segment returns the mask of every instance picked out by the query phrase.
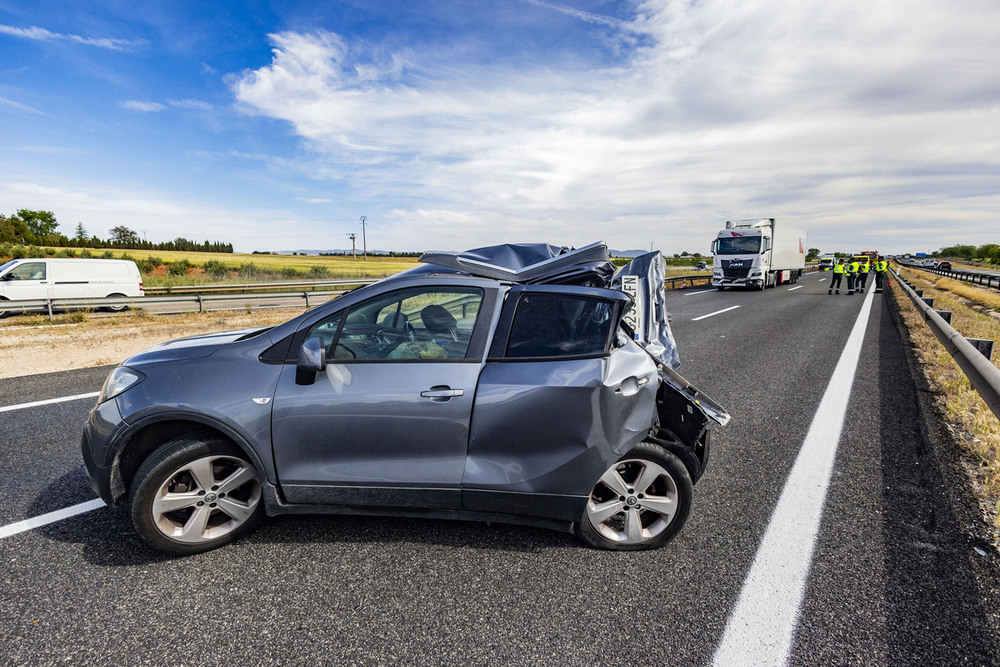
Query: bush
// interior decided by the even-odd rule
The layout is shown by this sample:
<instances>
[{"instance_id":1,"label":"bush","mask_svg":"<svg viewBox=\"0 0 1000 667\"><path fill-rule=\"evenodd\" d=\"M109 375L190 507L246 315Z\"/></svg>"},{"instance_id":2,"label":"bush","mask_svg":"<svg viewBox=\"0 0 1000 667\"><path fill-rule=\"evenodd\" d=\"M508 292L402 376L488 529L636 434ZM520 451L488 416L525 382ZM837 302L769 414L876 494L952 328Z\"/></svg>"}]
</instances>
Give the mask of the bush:
<instances>
[{"instance_id":1,"label":"bush","mask_svg":"<svg viewBox=\"0 0 1000 667\"><path fill-rule=\"evenodd\" d=\"M85 248L81 250L80 255L81 258L92 258L93 254L89 249Z\"/></svg>"},{"instance_id":2,"label":"bush","mask_svg":"<svg viewBox=\"0 0 1000 667\"><path fill-rule=\"evenodd\" d=\"M246 279L252 279L260 273L260 271L254 263L242 263L238 270L239 276Z\"/></svg>"},{"instance_id":3,"label":"bush","mask_svg":"<svg viewBox=\"0 0 1000 667\"><path fill-rule=\"evenodd\" d=\"M328 267L324 266L314 266L310 268L309 276L310 278L317 279L327 278L330 275Z\"/></svg>"},{"instance_id":4,"label":"bush","mask_svg":"<svg viewBox=\"0 0 1000 667\"><path fill-rule=\"evenodd\" d=\"M163 263L161 258L152 256L150 256L136 261L136 263L141 272L145 274L151 274ZM122 259L129 259L124 254Z\"/></svg>"},{"instance_id":5,"label":"bush","mask_svg":"<svg viewBox=\"0 0 1000 667\"><path fill-rule=\"evenodd\" d=\"M106 250L101 256L101 258L108 259L114 259L114 254L111 250Z\"/></svg>"},{"instance_id":6,"label":"bush","mask_svg":"<svg viewBox=\"0 0 1000 667\"><path fill-rule=\"evenodd\" d=\"M54 256L58 258L75 258L77 254L75 250L67 248L63 248L58 251Z\"/></svg>"},{"instance_id":7,"label":"bush","mask_svg":"<svg viewBox=\"0 0 1000 667\"><path fill-rule=\"evenodd\" d=\"M279 270L279 274L282 278L287 279L294 279L300 276L299 272L293 267L285 267Z\"/></svg>"},{"instance_id":8,"label":"bush","mask_svg":"<svg viewBox=\"0 0 1000 667\"><path fill-rule=\"evenodd\" d=\"M204 263L203 268L206 274L216 277L223 277L229 274L229 270L225 263L217 260L209 260Z\"/></svg>"},{"instance_id":9,"label":"bush","mask_svg":"<svg viewBox=\"0 0 1000 667\"><path fill-rule=\"evenodd\" d=\"M168 274L178 276L182 275L187 275L188 271L192 268L192 264L186 259L181 259L170 263L168 266Z\"/></svg>"}]
</instances>

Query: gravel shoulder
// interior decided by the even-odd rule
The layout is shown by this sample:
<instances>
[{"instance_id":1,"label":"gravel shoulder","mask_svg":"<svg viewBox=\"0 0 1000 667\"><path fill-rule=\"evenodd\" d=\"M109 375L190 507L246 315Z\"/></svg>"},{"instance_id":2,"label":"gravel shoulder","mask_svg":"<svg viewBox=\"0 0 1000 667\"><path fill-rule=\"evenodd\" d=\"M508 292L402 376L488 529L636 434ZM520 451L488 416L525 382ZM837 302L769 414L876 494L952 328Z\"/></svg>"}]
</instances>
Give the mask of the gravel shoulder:
<instances>
[{"instance_id":1,"label":"gravel shoulder","mask_svg":"<svg viewBox=\"0 0 1000 667\"><path fill-rule=\"evenodd\" d=\"M24 318L12 318L0 323L0 378L6 378L116 364L141 351L160 343L179 338L214 332L279 324L301 313L300 308L246 312L242 311L223 311L164 316L152 316L136 312L114 317L88 319L82 322L48 323L23 323Z\"/></svg>"}]
</instances>

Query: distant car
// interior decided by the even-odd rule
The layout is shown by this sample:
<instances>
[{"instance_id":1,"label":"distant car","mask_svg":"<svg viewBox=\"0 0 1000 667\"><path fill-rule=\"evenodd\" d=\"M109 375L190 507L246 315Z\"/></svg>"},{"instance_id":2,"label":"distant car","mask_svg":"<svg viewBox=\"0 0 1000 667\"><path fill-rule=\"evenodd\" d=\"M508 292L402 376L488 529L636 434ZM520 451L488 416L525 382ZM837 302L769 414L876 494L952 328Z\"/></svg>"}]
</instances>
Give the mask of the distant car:
<instances>
[{"instance_id":1,"label":"distant car","mask_svg":"<svg viewBox=\"0 0 1000 667\"><path fill-rule=\"evenodd\" d=\"M937 264L935 268L942 270L946 270L950 271L952 268L950 261L942 261Z\"/></svg>"},{"instance_id":2,"label":"distant car","mask_svg":"<svg viewBox=\"0 0 1000 667\"><path fill-rule=\"evenodd\" d=\"M821 271L832 270L835 263L835 257L824 257L819 260L818 270Z\"/></svg>"},{"instance_id":3,"label":"distant car","mask_svg":"<svg viewBox=\"0 0 1000 667\"><path fill-rule=\"evenodd\" d=\"M615 273L603 243L572 251L543 244L424 254L420 266L349 293L273 328L219 333L165 343L129 358L109 375L85 427L81 447L90 484L109 505L127 505L137 534L154 548L178 555L213 549L250 530L265 514L316 513L411 516L520 523L575 532L585 544L614 551L661 547L681 529L691 509L693 486L703 473L710 451L709 420L725 424L730 416L676 373L676 349L663 303L663 259L658 253L638 257Z\"/></svg>"}]
</instances>

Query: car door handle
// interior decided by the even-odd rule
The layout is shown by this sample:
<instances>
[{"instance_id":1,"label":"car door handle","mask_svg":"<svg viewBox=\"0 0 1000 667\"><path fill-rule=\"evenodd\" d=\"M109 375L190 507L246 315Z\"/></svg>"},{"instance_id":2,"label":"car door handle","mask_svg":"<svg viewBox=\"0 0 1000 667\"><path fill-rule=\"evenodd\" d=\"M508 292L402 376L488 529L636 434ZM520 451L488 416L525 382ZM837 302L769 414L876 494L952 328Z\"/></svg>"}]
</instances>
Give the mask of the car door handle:
<instances>
[{"instance_id":1,"label":"car door handle","mask_svg":"<svg viewBox=\"0 0 1000 667\"><path fill-rule=\"evenodd\" d=\"M464 395L464 389L454 389L444 386L446 387L433 387L420 393L421 397L430 398L446 398L459 397Z\"/></svg>"},{"instance_id":2,"label":"car door handle","mask_svg":"<svg viewBox=\"0 0 1000 667\"><path fill-rule=\"evenodd\" d=\"M615 393L620 395L631 396L638 393L640 387L641 387L649 383L649 377L644 376L638 378L634 376L628 378L615 388Z\"/></svg>"}]
</instances>

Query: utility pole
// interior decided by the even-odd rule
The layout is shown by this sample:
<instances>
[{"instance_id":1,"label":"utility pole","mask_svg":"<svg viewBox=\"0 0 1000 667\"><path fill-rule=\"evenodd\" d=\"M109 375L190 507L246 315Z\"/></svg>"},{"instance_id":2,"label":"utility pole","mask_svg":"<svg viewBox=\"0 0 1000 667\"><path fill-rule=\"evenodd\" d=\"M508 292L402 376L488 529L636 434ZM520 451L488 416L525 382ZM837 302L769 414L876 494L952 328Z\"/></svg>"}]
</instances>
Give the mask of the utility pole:
<instances>
[{"instance_id":1,"label":"utility pole","mask_svg":"<svg viewBox=\"0 0 1000 667\"><path fill-rule=\"evenodd\" d=\"M355 262L356 260L356 242L355 244L356 234L354 233L349 233L348 236L352 242L352 254Z\"/></svg>"},{"instance_id":2,"label":"utility pole","mask_svg":"<svg viewBox=\"0 0 1000 667\"><path fill-rule=\"evenodd\" d=\"M366 216L362 215L360 219L363 232L363 256L365 261L367 261L366 238Z\"/></svg>"}]
</instances>

